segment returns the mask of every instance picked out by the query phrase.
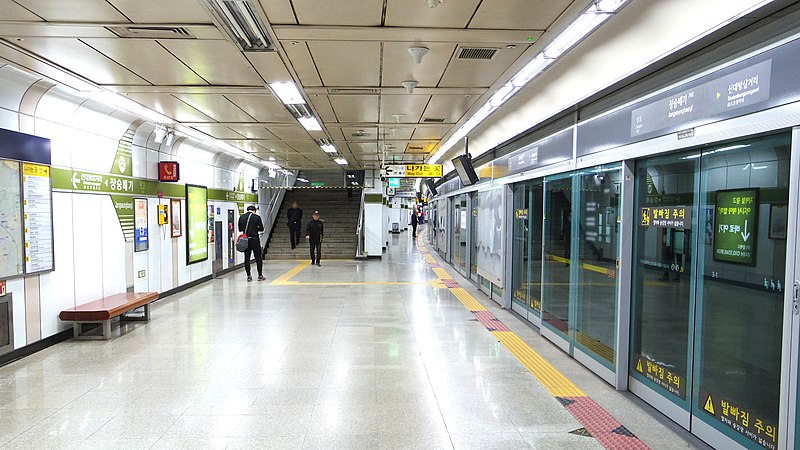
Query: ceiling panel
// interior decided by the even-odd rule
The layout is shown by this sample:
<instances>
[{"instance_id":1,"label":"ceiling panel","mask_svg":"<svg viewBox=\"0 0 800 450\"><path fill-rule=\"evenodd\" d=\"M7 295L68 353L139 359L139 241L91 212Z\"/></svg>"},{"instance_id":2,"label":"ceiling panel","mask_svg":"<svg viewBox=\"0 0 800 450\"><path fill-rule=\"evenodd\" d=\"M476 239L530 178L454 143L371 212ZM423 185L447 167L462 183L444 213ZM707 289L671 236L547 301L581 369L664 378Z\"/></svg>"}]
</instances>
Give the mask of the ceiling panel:
<instances>
[{"instance_id":1,"label":"ceiling panel","mask_svg":"<svg viewBox=\"0 0 800 450\"><path fill-rule=\"evenodd\" d=\"M226 94L225 96L232 102L260 122L271 122L294 123L295 119L278 100L265 90L265 95L235 94Z\"/></svg>"},{"instance_id":2,"label":"ceiling panel","mask_svg":"<svg viewBox=\"0 0 800 450\"><path fill-rule=\"evenodd\" d=\"M222 122L255 122L254 118L247 114L231 102L224 96L220 94L173 94L178 98L198 110L217 121Z\"/></svg>"},{"instance_id":3,"label":"ceiling panel","mask_svg":"<svg viewBox=\"0 0 800 450\"><path fill-rule=\"evenodd\" d=\"M244 55L267 83L293 81L280 56L277 52L250 52Z\"/></svg>"},{"instance_id":4,"label":"ceiling panel","mask_svg":"<svg viewBox=\"0 0 800 450\"><path fill-rule=\"evenodd\" d=\"M268 126L268 130L282 140L304 140L309 139L308 133L299 125L272 125Z\"/></svg>"},{"instance_id":5,"label":"ceiling panel","mask_svg":"<svg viewBox=\"0 0 800 450\"><path fill-rule=\"evenodd\" d=\"M106 84L149 85L147 81L136 75L105 56L76 39L66 38L26 38L25 40L16 44L42 56L51 61L98 84Z\"/></svg>"},{"instance_id":6,"label":"ceiling panel","mask_svg":"<svg viewBox=\"0 0 800 450\"><path fill-rule=\"evenodd\" d=\"M184 24L212 23L210 15L198 0L107 0L134 23L161 23ZM73 4L73 0L68 1Z\"/></svg>"},{"instance_id":7,"label":"ceiling panel","mask_svg":"<svg viewBox=\"0 0 800 450\"><path fill-rule=\"evenodd\" d=\"M376 0L357 1L349 0L293 0L292 2L298 22L302 25L333 25L356 26L381 26L383 2Z\"/></svg>"},{"instance_id":8,"label":"ceiling panel","mask_svg":"<svg viewBox=\"0 0 800 450\"><path fill-rule=\"evenodd\" d=\"M242 139L243 136L230 128L223 125L212 125L206 126L196 125L192 127L199 131L218 139Z\"/></svg>"},{"instance_id":9,"label":"ceiling panel","mask_svg":"<svg viewBox=\"0 0 800 450\"><path fill-rule=\"evenodd\" d=\"M470 23L469 28L499 29L509 29L545 30L569 7L573 0L484 0Z\"/></svg>"},{"instance_id":10,"label":"ceiling panel","mask_svg":"<svg viewBox=\"0 0 800 450\"><path fill-rule=\"evenodd\" d=\"M323 95L311 95L310 100L314 109L319 117L325 122L338 122L333 109L329 100L327 96Z\"/></svg>"},{"instance_id":11,"label":"ceiling panel","mask_svg":"<svg viewBox=\"0 0 800 450\"><path fill-rule=\"evenodd\" d=\"M231 130L249 139L258 139L277 140L278 138L263 126L259 124L257 125L244 125L228 126Z\"/></svg>"},{"instance_id":12,"label":"ceiling panel","mask_svg":"<svg viewBox=\"0 0 800 450\"><path fill-rule=\"evenodd\" d=\"M0 20L7 21L42 21L43 19L16 3L10 0L4 0L0 3L2 6L0 9Z\"/></svg>"},{"instance_id":13,"label":"ceiling panel","mask_svg":"<svg viewBox=\"0 0 800 450\"><path fill-rule=\"evenodd\" d=\"M404 114L398 117L397 121L401 123L417 123L419 122L431 96L427 95L384 95L380 96L380 122L387 123L392 123L396 121L395 114Z\"/></svg>"},{"instance_id":14,"label":"ceiling panel","mask_svg":"<svg viewBox=\"0 0 800 450\"><path fill-rule=\"evenodd\" d=\"M417 127L412 136L412 139L419 140L438 140L442 139L447 132L452 127L448 125L449 126L433 127Z\"/></svg>"},{"instance_id":15,"label":"ceiling panel","mask_svg":"<svg viewBox=\"0 0 800 450\"><path fill-rule=\"evenodd\" d=\"M342 128L342 132L346 140L352 142L356 142L360 140L372 141L376 141L378 138L378 128ZM370 134L367 136L361 137L351 136L356 133L360 131Z\"/></svg>"},{"instance_id":16,"label":"ceiling panel","mask_svg":"<svg viewBox=\"0 0 800 450\"><path fill-rule=\"evenodd\" d=\"M259 0L267 16L269 23L274 24L296 24L295 16L291 4L290 0Z\"/></svg>"},{"instance_id":17,"label":"ceiling panel","mask_svg":"<svg viewBox=\"0 0 800 450\"><path fill-rule=\"evenodd\" d=\"M153 84L160 85L207 85L205 81L168 52L155 41L134 39L83 39L85 43L112 59Z\"/></svg>"},{"instance_id":18,"label":"ceiling panel","mask_svg":"<svg viewBox=\"0 0 800 450\"><path fill-rule=\"evenodd\" d=\"M380 43L376 42L320 41L308 42L308 44L320 75L325 86L378 86L380 82Z\"/></svg>"},{"instance_id":19,"label":"ceiling panel","mask_svg":"<svg viewBox=\"0 0 800 450\"><path fill-rule=\"evenodd\" d=\"M380 132L380 136L383 137L385 141L402 140L410 140L415 128L401 127L394 128L390 126L383 128Z\"/></svg>"},{"instance_id":20,"label":"ceiling panel","mask_svg":"<svg viewBox=\"0 0 800 450\"><path fill-rule=\"evenodd\" d=\"M294 69L300 79L301 83L305 86L321 86L322 82L313 59L306 43L304 42L290 41L292 42L282 42L283 47L289 59L289 63Z\"/></svg>"},{"instance_id":21,"label":"ceiling panel","mask_svg":"<svg viewBox=\"0 0 800 450\"><path fill-rule=\"evenodd\" d=\"M435 8L429 8L426 1L418 0L388 0L385 23L386 26L403 27L448 28L465 28L482 0L471 0L447 1Z\"/></svg>"},{"instance_id":22,"label":"ceiling panel","mask_svg":"<svg viewBox=\"0 0 800 450\"><path fill-rule=\"evenodd\" d=\"M440 83L439 87L490 87L527 48L527 45L517 45L516 48L509 49L499 45L488 45L487 48L502 48L492 60L461 60L454 58L450 63Z\"/></svg>"},{"instance_id":23,"label":"ceiling panel","mask_svg":"<svg viewBox=\"0 0 800 450\"><path fill-rule=\"evenodd\" d=\"M182 101L181 101L169 94L126 94L129 98L140 103L145 106L174 119L183 122L214 122L214 120Z\"/></svg>"},{"instance_id":24,"label":"ceiling panel","mask_svg":"<svg viewBox=\"0 0 800 450\"><path fill-rule=\"evenodd\" d=\"M388 42L384 44L382 86L402 86L402 81L413 80L419 82L418 87L435 87L439 82L452 56L456 46L454 44L428 43L421 45L429 49L429 53L423 57L421 64L416 64L408 51L409 48L420 44L397 42Z\"/></svg>"},{"instance_id":25,"label":"ceiling panel","mask_svg":"<svg viewBox=\"0 0 800 450\"><path fill-rule=\"evenodd\" d=\"M228 140L226 142L236 147L248 152L253 153L258 153L269 152L269 150L260 145L256 141L246 140Z\"/></svg>"},{"instance_id":26,"label":"ceiling panel","mask_svg":"<svg viewBox=\"0 0 800 450\"><path fill-rule=\"evenodd\" d=\"M355 155L371 154L378 155L378 147L377 143L354 143L352 142L347 144L351 152Z\"/></svg>"},{"instance_id":27,"label":"ceiling panel","mask_svg":"<svg viewBox=\"0 0 800 450\"><path fill-rule=\"evenodd\" d=\"M445 119L445 123L457 123L467 111L476 101L481 97L477 95L433 95L423 115L423 118L440 119Z\"/></svg>"},{"instance_id":28,"label":"ceiling panel","mask_svg":"<svg viewBox=\"0 0 800 450\"><path fill-rule=\"evenodd\" d=\"M337 95L335 96L329 96L330 101L335 112L340 122L377 122L379 109L379 97L371 95Z\"/></svg>"},{"instance_id":29,"label":"ceiling panel","mask_svg":"<svg viewBox=\"0 0 800 450\"><path fill-rule=\"evenodd\" d=\"M14 0L19 4L41 17L49 21L90 22L106 22L129 23L129 21L112 6L104 0Z\"/></svg>"},{"instance_id":30,"label":"ceiling panel","mask_svg":"<svg viewBox=\"0 0 800 450\"><path fill-rule=\"evenodd\" d=\"M226 85L263 85L263 82L238 49L232 43L222 40L160 40L161 44L195 72L211 84Z\"/></svg>"}]
</instances>

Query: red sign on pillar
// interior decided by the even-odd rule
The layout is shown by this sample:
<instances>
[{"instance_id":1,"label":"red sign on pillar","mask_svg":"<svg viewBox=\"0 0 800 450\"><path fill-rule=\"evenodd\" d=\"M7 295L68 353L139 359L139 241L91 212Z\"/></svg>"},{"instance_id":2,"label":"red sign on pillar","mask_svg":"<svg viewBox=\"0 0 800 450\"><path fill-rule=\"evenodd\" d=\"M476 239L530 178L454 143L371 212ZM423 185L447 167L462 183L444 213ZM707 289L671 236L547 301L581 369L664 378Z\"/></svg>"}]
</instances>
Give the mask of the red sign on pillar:
<instances>
[{"instance_id":1,"label":"red sign on pillar","mask_svg":"<svg viewBox=\"0 0 800 450\"><path fill-rule=\"evenodd\" d=\"M4 281L0 281L0 297L4 297L7 293L7 289L6 282L4 279Z\"/></svg>"},{"instance_id":2,"label":"red sign on pillar","mask_svg":"<svg viewBox=\"0 0 800 450\"><path fill-rule=\"evenodd\" d=\"M159 181L164 182L178 182L180 179L179 167L179 163L174 161L160 161L159 164Z\"/></svg>"}]
</instances>

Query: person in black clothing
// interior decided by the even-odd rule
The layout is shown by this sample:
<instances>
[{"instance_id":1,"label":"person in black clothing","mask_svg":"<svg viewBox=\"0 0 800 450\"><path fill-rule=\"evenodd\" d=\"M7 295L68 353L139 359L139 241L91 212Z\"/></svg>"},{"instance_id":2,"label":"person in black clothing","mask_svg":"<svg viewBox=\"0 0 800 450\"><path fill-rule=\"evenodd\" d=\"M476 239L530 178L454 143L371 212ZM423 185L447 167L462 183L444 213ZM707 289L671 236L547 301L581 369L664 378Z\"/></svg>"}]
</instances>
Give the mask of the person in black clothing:
<instances>
[{"instance_id":1,"label":"person in black clothing","mask_svg":"<svg viewBox=\"0 0 800 450\"><path fill-rule=\"evenodd\" d=\"M418 223L418 217L416 211L412 212L411 220L411 224L413 233L412 238L416 238Z\"/></svg>"},{"instance_id":2,"label":"person in black clothing","mask_svg":"<svg viewBox=\"0 0 800 450\"><path fill-rule=\"evenodd\" d=\"M321 254L321 244L324 239L323 221L320 221L319 211L313 211L312 220L308 222L306 230L306 238L310 244L311 265L321 266L320 262Z\"/></svg>"},{"instance_id":3,"label":"person in black clothing","mask_svg":"<svg viewBox=\"0 0 800 450\"><path fill-rule=\"evenodd\" d=\"M303 211L300 207L299 209L296 199L291 202L291 208L288 209L287 215L290 232L291 248L294 250L299 243Z\"/></svg>"},{"instance_id":4,"label":"person in black clothing","mask_svg":"<svg viewBox=\"0 0 800 450\"><path fill-rule=\"evenodd\" d=\"M265 231L262 220L256 213L256 207L252 205L247 207L247 212L240 216L238 223L238 229L248 237L248 247L245 252L245 268L248 283L252 281L251 271L250 266L251 254L254 254L258 273L258 281L264 281L265 279L262 272L263 268L263 263L259 232Z\"/></svg>"}]
</instances>

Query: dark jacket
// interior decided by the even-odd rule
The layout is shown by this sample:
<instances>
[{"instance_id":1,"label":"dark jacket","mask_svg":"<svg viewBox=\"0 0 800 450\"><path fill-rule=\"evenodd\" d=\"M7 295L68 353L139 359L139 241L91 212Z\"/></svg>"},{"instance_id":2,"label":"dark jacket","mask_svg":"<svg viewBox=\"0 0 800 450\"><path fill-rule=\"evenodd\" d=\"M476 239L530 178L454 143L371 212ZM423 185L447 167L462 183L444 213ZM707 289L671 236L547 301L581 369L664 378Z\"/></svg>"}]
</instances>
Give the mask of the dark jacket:
<instances>
[{"instance_id":1,"label":"dark jacket","mask_svg":"<svg viewBox=\"0 0 800 450\"><path fill-rule=\"evenodd\" d=\"M254 213L249 212L240 216L238 223L238 230L246 235L250 238L258 238L258 233L265 230L260 216ZM248 218L251 214L253 216L251 217L248 225ZM247 230L245 230L245 226L247 226Z\"/></svg>"},{"instance_id":2,"label":"dark jacket","mask_svg":"<svg viewBox=\"0 0 800 450\"><path fill-rule=\"evenodd\" d=\"M289 227L300 226L302 222L303 210L300 208L289 208L287 213L288 225Z\"/></svg>"},{"instance_id":3,"label":"dark jacket","mask_svg":"<svg viewBox=\"0 0 800 450\"><path fill-rule=\"evenodd\" d=\"M316 221L312 220L308 222L306 229L306 237L308 237L311 242L321 242L324 238L324 233L323 222L320 220Z\"/></svg>"},{"instance_id":4,"label":"dark jacket","mask_svg":"<svg viewBox=\"0 0 800 450\"><path fill-rule=\"evenodd\" d=\"M414 226L418 225L418 217L416 213L412 213L411 221L411 225Z\"/></svg>"}]
</instances>

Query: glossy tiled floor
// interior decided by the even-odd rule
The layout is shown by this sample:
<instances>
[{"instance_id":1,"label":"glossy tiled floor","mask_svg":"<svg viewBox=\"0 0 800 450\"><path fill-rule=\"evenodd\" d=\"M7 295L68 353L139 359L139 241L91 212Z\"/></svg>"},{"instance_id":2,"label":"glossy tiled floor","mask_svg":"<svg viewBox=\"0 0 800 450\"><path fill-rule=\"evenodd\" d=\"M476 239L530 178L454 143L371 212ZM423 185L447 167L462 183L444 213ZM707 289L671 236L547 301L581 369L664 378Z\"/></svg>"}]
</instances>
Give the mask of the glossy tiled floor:
<instances>
[{"instance_id":1,"label":"glossy tiled floor","mask_svg":"<svg viewBox=\"0 0 800 450\"><path fill-rule=\"evenodd\" d=\"M579 449L602 448L593 438L568 433L582 426L473 316L447 289L434 289L428 280L436 278L406 234L400 235L380 262L323 261L323 267L306 267L287 283L245 283L243 273L227 276L156 303L151 322L114 330L123 334L109 342L66 342L0 369L0 444L10 448L332 448L514 449L518 448ZM499 318L652 448L694 448L700 444L627 393L618 393L476 291L466 281L454 277ZM297 266L298 262L271 262L266 265L266 277L272 281Z\"/></svg>"}]
</instances>

